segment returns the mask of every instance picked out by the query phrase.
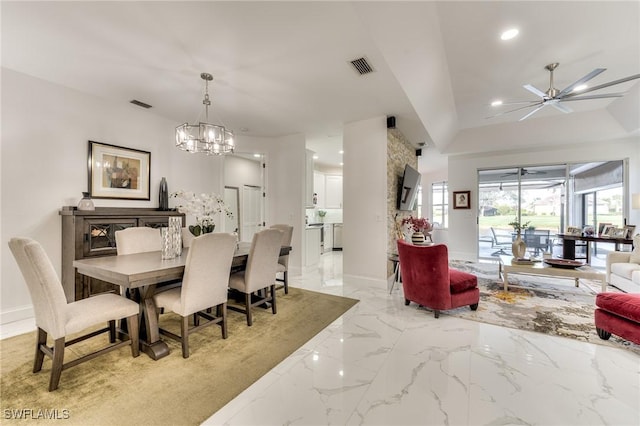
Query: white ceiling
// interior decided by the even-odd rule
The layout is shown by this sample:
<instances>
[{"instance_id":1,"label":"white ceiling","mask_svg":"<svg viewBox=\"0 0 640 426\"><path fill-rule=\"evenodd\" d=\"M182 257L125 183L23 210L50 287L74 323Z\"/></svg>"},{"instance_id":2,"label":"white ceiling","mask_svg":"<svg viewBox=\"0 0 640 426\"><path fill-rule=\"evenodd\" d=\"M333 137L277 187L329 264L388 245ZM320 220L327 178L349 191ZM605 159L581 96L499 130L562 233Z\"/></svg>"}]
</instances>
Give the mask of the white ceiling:
<instances>
[{"instance_id":1,"label":"white ceiling","mask_svg":"<svg viewBox=\"0 0 640 426\"><path fill-rule=\"evenodd\" d=\"M570 103L575 112L569 115L547 107L525 122L517 122L524 113L510 113L491 119L485 118L505 110L489 107L491 100L537 100L521 86L529 83L545 92L549 85L546 63L561 62L555 76L555 87L561 89L599 66L609 69L589 82L594 85L640 73L640 2L501 2L38 2L2 2L2 66L123 104L135 98L154 106L150 111L179 123L195 121L200 116L203 87L200 72L212 73L210 121L221 122L238 134L274 136L305 132L309 147L320 155L319 163L338 164L343 123L379 116L395 115L398 126L415 145L425 141L433 152L469 152L472 140L489 139L504 148L571 140L574 135L557 136L559 129L599 126L598 137L617 138L639 134L640 120L634 108L640 101L640 89L630 94L631 100L595 100ZM348 62L365 55L376 72L359 77ZM512 26L520 28L520 36L506 43L499 40L500 31ZM533 130L546 129L544 134L520 140L512 135ZM630 90L638 80L594 93ZM500 141L500 134L510 135L508 141Z\"/></svg>"}]
</instances>

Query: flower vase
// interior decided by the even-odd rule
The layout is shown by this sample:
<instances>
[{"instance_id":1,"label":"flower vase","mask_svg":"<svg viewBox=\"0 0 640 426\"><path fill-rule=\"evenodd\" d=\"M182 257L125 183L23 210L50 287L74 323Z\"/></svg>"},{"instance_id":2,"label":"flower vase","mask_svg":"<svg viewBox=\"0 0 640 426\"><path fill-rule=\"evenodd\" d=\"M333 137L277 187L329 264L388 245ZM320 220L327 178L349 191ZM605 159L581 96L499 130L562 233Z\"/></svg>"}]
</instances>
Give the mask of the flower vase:
<instances>
[{"instance_id":1,"label":"flower vase","mask_svg":"<svg viewBox=\"0 0 640 426\"><path fill-rule=\"evenodd\" d=\"M167 182L165 177L162 177L159 188L159 210L164 211L165 211L169 210L168 203L168 187Z\"/></svg>"},{"instance_id":2,"label":"flower vase","mask_svg":"<svg viewBox=\"0 0 640 426\"><path fill-rule=\"evenodd\" d=\"M411 237L411 242L414 244L423 244L425 241L425 236L423 232L417 231L419 232L414 232Z\"/></svg>"},{"instance_id":3,"label":"flower vase","mask_svg":"<svg viewBox=\"0 0 640 426\"><path fill-rule=\"evenodd\" d=\"M515 258L524 258L524 257L526 253L526 247L527 249L525 242L522 240L520 231L518 232L516 237L512 244L512 253Z\"/></svg>"}]
</instances>

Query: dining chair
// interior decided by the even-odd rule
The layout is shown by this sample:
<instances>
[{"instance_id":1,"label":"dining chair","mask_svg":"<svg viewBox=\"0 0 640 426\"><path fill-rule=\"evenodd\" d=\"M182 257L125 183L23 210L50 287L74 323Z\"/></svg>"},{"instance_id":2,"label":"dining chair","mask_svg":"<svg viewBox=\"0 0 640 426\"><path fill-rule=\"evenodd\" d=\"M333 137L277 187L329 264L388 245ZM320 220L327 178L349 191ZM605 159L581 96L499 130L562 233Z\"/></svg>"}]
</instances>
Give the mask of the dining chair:
<instances>
[{"instance_id":1,"label":"dining chair","mask_svg":"<svg viewBox=\"0 0 640 426\"><path fill-rule=\"evenodd\" d=\"M189 358L189 335L209 325L217 324L221 326L223 339L227 339L227 306L228 286L231 266L236 247L236 239L234 235L225 233L209 233L193 238L187 256L183 278L181 287L173 288L156 294L152 297L157 307L162 308L164 312L173 312L181 317L181 332L180 336L161 328L160 333L173 339L180 341L182 345L182 357ZM217 308L215 316L203 311L213 307ZM189 318L192 314L194 318L194 326L189 329ZM205 318L207 322L199 324L199 317Z\"/></svg>"},{"instance_id":2,"label":"dining chair","mask_svg":"<svg viewBox=\"0 0 640 426\"><path fill-rule=\"evenodd\" d=\"M126 345L130 345L132 356L136 358L139 354L138 324L139 320L139 304L115 294L102 294L73 302L67 303L62 285L49 258L43 248L37 241L27 238L12 238L9 242L10 249L26 282L33 305L37 328L37 335L33 373L41 371L45 354L52 359L51 375L48 388L50 392L58 388L62 371L69 368ZM109 345L91 353L64 363L65 347L72 345L109 331ZM130 338L116 343L116 320L126 318ZM85 331L91 327L91 331L67 341L68 336ZM95 331L95 326L102 323L107 323L107 327ZM47 346L47 336L53 338L53 347Z\"/></svg>"},{"instance_id":3,"label":"dining chair","mask_svg":"<svg viewBox=\"0 0 640 426\"><path fill-rule=\"evenodd\" d=\"M284 283L283 285L275 289L284 288L284 293L288 295L288 265L289 255L290 254L279 256L277 267L277 274L282 274L282 278L276 277L276 281ZM271 228L279 230L283 232L283 236L281 244L283 246L290 246L292 240L293 226L284 224L276 224L271 226Z\"/></svg>"},{"instance_id":4,"label":"dining chair","mask_svg":"<svg viewBox=\"0 0 640 426\"><path fill-rule=\"evenodd\" d=\"M245 271L237 272L231 275L229 282L230 288L244 294L245 298L244 309L236 306L229 306L229 309L247 314L246 315L248 327L252 325L252 317L251 308L266 303L271 303L272 313L277 314L276 303L275 278L282 239L282 230L268 228L254 234L248 257ZM263 291L262 295L256 294L256 301L252 301L252 294L259 292Z\"/></svg>"},{"instance_id":5,"label":"dining chair","mask_svg":"<svg viewBox=\"0 0 640 426\"><path fill-rule=\"evenodd\" d=\"M195 237L187 227L183 227L182 230L182 243L184 248L188 248L190 247L192 242Z\"/></svg>"},{"instance_id":6,"label":"dining chair","mask_svg":"<svg viewBox=\"0 0 640 426\"><path fill-rule=\"evenodd\" d=\"M121 230L115 232L117 254L122 255L138 253L142 252L159 251L162 249L162 240L159 228L141 227L132 227Z\"/></svg>"}]
</instances>

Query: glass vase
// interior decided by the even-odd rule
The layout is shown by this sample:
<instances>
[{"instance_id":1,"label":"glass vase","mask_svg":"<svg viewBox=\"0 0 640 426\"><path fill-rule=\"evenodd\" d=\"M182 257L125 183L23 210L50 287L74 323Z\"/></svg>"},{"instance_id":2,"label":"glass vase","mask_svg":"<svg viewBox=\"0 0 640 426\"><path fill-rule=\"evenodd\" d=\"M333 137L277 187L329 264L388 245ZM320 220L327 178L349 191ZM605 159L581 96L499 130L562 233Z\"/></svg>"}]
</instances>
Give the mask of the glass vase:
<instances>
[{"instance_id":1,"label":"glass vase","mask_svg":"<svg viewBox=\"0 0 640 426\"><path fill-rule=\"evenodd\" d=\"M90 197L90 193L88 192L82 192L83 196L83 197L78 204L77 207L78 210L87 211L94 211L95 209L94 203Z\"/></svg>"}]
</instances>

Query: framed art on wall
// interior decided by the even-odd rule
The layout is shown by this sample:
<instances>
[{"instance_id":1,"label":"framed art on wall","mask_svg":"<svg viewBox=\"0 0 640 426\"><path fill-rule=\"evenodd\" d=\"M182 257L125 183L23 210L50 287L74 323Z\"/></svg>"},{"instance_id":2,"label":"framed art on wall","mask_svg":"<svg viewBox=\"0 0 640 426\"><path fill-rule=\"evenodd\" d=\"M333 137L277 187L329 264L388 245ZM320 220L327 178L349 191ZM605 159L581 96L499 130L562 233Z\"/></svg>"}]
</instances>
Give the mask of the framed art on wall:
<instances>
[{"instance_id":1,"label":"framed art on wall","mask_svg":"<svg viewBox=\"0 0 640 426\"><path fill-rule=\"evenodd\" d=\"M453 191L453 209L470 209L471 204L470 203L470 191Z\"/></svg>"},{"instance_id":2,"label":"framed art on wall","mask_svg":"<svg viewBox=\"0 0 640 426\"><path fill-rule=\"evenodd\" d=\"M150 200L150 152L97 142L89 141L88 168L89 191L92 198L127 199Z\"/></svg>"}]
</instances>

